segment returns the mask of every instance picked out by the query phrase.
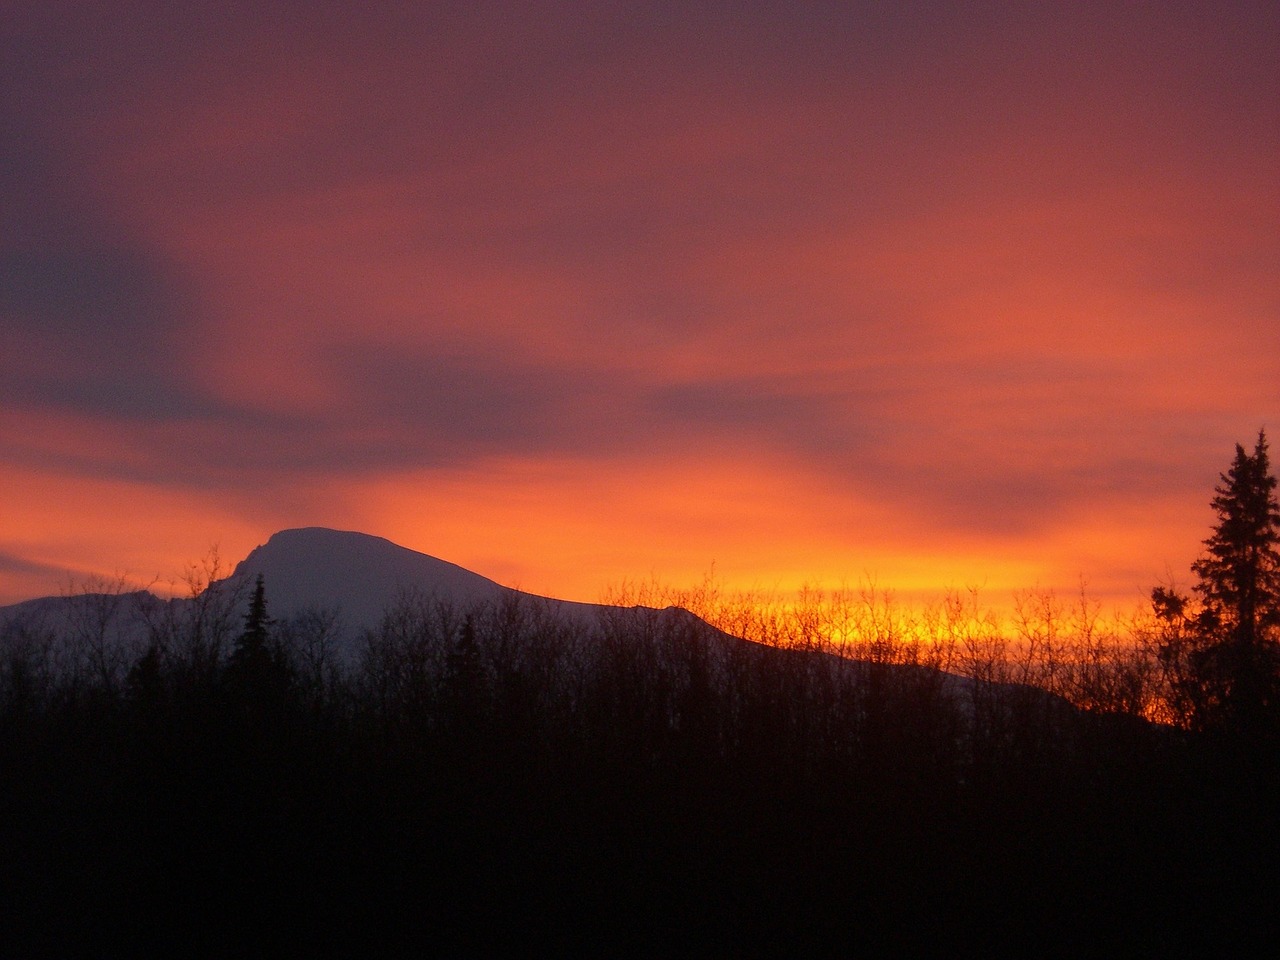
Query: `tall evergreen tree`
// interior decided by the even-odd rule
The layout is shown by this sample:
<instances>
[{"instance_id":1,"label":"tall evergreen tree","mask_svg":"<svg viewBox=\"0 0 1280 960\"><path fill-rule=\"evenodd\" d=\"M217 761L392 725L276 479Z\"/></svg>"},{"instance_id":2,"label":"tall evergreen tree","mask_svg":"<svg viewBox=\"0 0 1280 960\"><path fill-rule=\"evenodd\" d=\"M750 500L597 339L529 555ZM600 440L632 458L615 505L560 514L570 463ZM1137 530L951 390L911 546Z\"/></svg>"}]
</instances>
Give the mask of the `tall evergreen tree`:
<instances>
[{"instance_id":1,"label":"tall evergreen tree","mask_svg":"<svg viewBox=\"0 0 1280 960\"><path fill-rule=\"evenodd\" d=\"M258 574L249 608L244 618L245 626L235 643L226 672L226 682L231 694L253 712L277 710L283 703L289 684L289 669L281 652L272 644L271 629L273 622L268 615L263 575Z\"/></svg>"},{"instance_id":2,"label":"tall evergreen tree","mask_svg":"<svg viewBox=\"0 0 1280 960\"><path fill-rule=\"evenodd\" d=\"M1249 734L1275 726L1280 705L1280 514L1275 493L1277 481L1271 474L1265 431L1260 431L1252 455L1239 444L1229 470L1220 476L1212 504L1218 519L1209 538L1204 541L1205 552L1191 567L1198 580L1193 588L1198 604L1161 587L1152 594L1158 614L1167 624L1177 620L1182 626L1169 634L1161 653L1175 668L1175 693L1193 726Z\"/></svg>"},{"instance_id":3,"label":"tall evergreen tree","mask_svg":"<svg viewBox=\"0 0 1280 960\"><path fill-rule=\"evenodd\" d=\"M1271 475L1265 433L1260 431L1252 456L1237 443L1235 458L1228 472L1222 475L1212 504L1219 518L1211 536L1204 543L1207 552L1191 567L1198 578L1195 590L1202 600L1204 625L1220 640L1246 648L1268 643L1280 621L1280 553L1276 552L1280 536L1280 517L1275 494L1277 480Z\"/></svg>"},{"instance_id":4,"label":"tall evergreen tree","mask_svg":"<svg viewBox=\"0 0 1280 960\"><path fill-rule=\"evenodd\" d=\"M268 617L263 574L258 574L249 609L244 618L245 624L243 631L236 641L231 657L232 668L239 666L247 667L264 661L270 654L268 646L270 621Z\"/></svg>"}]
</instances>

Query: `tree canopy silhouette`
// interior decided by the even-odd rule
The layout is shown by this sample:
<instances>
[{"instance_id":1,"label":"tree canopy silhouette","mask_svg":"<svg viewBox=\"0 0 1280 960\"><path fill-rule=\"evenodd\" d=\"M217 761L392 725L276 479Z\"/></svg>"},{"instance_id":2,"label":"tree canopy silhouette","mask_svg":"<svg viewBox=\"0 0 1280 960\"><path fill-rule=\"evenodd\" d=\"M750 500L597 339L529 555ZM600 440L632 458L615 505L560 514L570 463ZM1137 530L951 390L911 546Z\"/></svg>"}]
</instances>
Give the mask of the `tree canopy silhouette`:
<instances>
[{"instance_id":1,"label":"tree canopy silhouette","mask_svg":"<svg viewBox=\"0 0 1280 960\"><path fill-rule=\"evenodd\" d=\"M1260 431L1252 454L1238 444L1232 465L1220 478L1212 505L1218 517L1201 557L1191 566L1197 580L1193 587L1195 601L1169 588L1156 588L1152 597L1158 617L1176 627L1165 639L1161 654L1174 669L1178 695L1193 727L1254 733L1274 725L1275 709L1280 702L1280 559L1280 515L1275 494L1277 481L1271 473L1265 431Z\"/></svg>"},{"instance_id":2,"label":"tree canopy silhouette","mask_svg":"<svg viewBox=\"0 0 1280 960\"><path fill-rule=\"evenodd\" d=\"M257 578L249 609L244 618L245 624L243 631L236 641L231 657L231 668L252 669L254 665L265 661L269 656L268 639L270 626L272 622L267 613L264 579L260 573Z\"/></svg>"},{"instance_id":3,"label":"tree canopy silhouette","mask_svg":"<svg viewBox=\"0 0 1280 960\"><path fill-rule=\"evenodd\" d=\"M283 701L289 684L289 671L286 662L272 642L271 628L274 622L268 615L263 576L259 573L244 623L244 629L236 640L227 666L225 678L229 691L234 698L242 700L252 713L263 712L278 708Z\"/></svg>"}]
</instances>

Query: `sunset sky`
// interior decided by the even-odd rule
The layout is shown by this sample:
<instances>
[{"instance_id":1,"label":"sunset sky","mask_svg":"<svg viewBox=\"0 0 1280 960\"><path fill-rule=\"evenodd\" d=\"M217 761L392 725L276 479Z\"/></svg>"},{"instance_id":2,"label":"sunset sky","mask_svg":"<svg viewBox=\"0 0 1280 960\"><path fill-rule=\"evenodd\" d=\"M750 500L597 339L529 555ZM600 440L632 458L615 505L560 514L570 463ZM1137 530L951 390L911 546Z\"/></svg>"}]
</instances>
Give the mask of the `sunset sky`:
<instances>
[{"instance_id":1,"label":"sunset sky","mask_svg":"<svg viewBox=\"0 0 1280 960\"><path fill-rule=\"evenodd\" d=\"M69 572L171 577L214 545L232 563L280 528L315 524L374 533L531 591L587 601L628 577L691 583L713 566L727 585L777 587L871 579L905 593L979 584L995 598L1017 587L1078 588L1128 606L1170 571L1183 581L1211 522L1212 486L1235 450L1264 426L1280 437L1280 4L1259 3L606 3L0 2L0 603L57 592Z\"/></svg>"}]
</instances>

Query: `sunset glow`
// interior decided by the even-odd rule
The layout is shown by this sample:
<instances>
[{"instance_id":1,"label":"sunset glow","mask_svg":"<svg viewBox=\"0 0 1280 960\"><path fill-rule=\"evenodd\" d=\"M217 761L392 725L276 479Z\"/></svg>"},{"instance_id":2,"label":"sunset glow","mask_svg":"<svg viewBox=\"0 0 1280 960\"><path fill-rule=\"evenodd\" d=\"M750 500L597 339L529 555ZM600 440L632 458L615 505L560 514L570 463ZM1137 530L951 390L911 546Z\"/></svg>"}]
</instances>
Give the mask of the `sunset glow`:
<instances>
[{"instance_id":1,"label":"sunset glow","mask_svg":"<svg viewBox=\"0 0 1280 960\"><path fill-rule=\"evenodd\" d=\"M173 576L214 546L232 563L281 528L318 525L373 533L532 592L588 601L631 577L693 583L713 568L729 587L789 589L870 578L909 597L976 584L998 599L1037 584L1130 607L1168 573L1183 577L1209 527L1212 487L1236 443L1280 427L1280 14L1274 2L1115 9L1109 2L1008 8L998 16L939 1L889 14L882 5L648 5L136 3L9 4L0 27L0 539L0 604L56 592L68 575L127 573L141 583Z\"/></svg>"}]
</instances>

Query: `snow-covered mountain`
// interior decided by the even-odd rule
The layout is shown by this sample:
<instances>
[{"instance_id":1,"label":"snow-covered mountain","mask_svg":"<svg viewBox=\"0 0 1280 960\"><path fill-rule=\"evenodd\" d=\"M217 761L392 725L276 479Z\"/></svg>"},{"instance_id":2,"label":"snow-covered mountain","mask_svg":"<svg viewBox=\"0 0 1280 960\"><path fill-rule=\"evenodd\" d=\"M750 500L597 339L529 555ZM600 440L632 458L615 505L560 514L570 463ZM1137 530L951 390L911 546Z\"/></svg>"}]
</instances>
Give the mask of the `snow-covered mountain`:
<instances>
[{"instance_id":1,"label":"snow-covered mountain","mask_svg":"<svg viewBox=\"0 0 1280 960\"><path fill-rule=\"evenodd\" d=\"M225 585L251 583L262 574L272 616L285 619L309 608L338 610L349 627L360 628L376 625L382 614L403 596L420 594L468 605L496 601L508 588L456 565L395 544L383 538L360 533L313 527L281 531L253 550L237 566Z\"/></svg>"},{"instance_id":2,"label":"snow-covered mountain","mask_svg":"<svg viewBox=\"0 0 1280 960\"><path fill-rule=\"evenodd\" d=\"M280 625L302 616L298 629L313 630L316 622L305 615L321 612L333 658L350 666L359 659L367 632L377 635L388 613L417 616L451 606L453 613L525 617L528 625L554 625L553 633L586 650L615 648L620 638L650 660L681 656L679 648L697 636L708 659L705 668L725 670L729 659L742 655L752 659L797 656L820 659L835 670L857 672L867 666L834 650L827 655L774 649L721 632L685 610L588 604L535 596L510 588L454 564L363 533L313 527L280 531L249 553L228 578L211 584L199 597L165 600L145 591L43 598L0 608L0 655L14 653L49 675L65 675L67 671L115 673L117 681L156 639L191 650L219 635L225 651L240 630L256 578L263 577L269 616ZM971 688L974 681L923 666L888 666L900 679L931 677L953 696Z\"/></svg>"},{"instance_id":3,"label":"snow-covered mountain","mask_svg":"<svg viewBox=\"0 0 1280 960\"><path fill-rule=\"evenodd\" d=\"M597 606L529 595L500 584L457 565L368 534L317 527L283 530L249 553L223 585L239 589L252 584L260 573L263 577L270 614L283 620L309 610L337 611L347 632L376 627L386 611L405 598L439 599L464 609L519 597L550 604L560 615L592 616L602 609Z\"/></svg>"},{"instance_id":4,"label":"snow-covered mountain","mask_svg":"<svg viewBox=\"0 0 1280 960\"><path fill-rule=\"evenodd\" d=\"M457 565L368 534L315 527L279 531L239 562L230 576L209 586L214 594L237 599L232 616L237 624L257 576L262 574L270 616L281 622L313 610L337 615L340 631L347 641L354 641L364 630L377 628L385 613L403 601L442 601L464 610L516 599L536 602L557 616L585 624L594 622L606 608L596 605L534 596L500 584ZM143 642L147 624L166 614L171 620L183 616L194 601L183 598L166 601L144 591L134 593L42 598L0 608L0 629L20 622L56 633L106 632L133 645Z\"/></svg>"}]
</instances>

